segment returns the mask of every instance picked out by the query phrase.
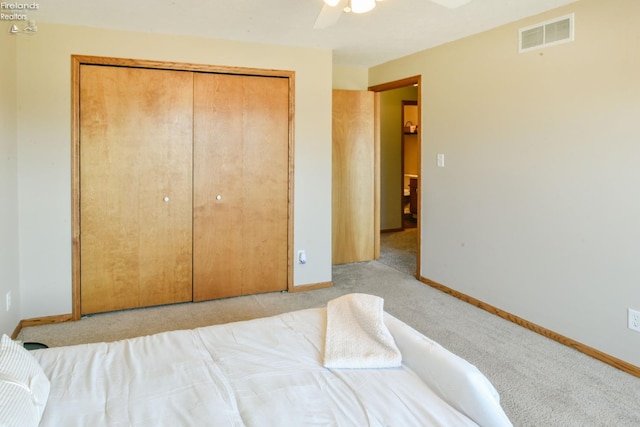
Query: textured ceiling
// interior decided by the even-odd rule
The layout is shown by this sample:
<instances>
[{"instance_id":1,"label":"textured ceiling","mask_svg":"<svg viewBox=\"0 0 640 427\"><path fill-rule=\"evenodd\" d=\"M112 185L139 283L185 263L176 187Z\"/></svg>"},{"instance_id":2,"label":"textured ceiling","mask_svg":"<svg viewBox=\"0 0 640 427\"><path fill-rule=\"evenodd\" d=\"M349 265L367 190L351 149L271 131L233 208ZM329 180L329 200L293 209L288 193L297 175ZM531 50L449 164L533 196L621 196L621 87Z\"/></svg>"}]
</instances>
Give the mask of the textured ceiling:
<instances>
[{"instance_id":1,"label":"textured ceiling","mask_svg":"<svg viewBox=\"0 0 640 427\"><path fill-rule=\"evenodd\" d=\"M384 0L372 11L365 14L343 14L335 26L324 29L313 29L314 24L323 4L322 0L80 0L59 0L54 3L41 3L39 9L29 16L38 21L157 33L198 36L211 38L332 49L334 65L370 67L413 53L571 3L576 0L474 0L456 9L448 9L429 0Z\"/></svg>"}]
</instances>

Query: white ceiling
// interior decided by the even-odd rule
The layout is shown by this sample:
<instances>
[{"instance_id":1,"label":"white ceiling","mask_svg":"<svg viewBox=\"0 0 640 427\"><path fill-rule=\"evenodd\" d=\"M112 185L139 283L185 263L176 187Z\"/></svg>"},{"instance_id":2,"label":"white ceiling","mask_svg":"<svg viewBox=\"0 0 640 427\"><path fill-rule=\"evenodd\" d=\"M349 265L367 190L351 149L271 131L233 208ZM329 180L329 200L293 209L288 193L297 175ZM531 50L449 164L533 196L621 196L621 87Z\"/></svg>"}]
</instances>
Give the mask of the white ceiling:
<instances>
[{"instance_id":1,"label":"white ceiling","mask_svg":"<svg viewBox=\"0 0 640 427\"><path fill-rule=\"evenodd\" d=\"M29 18L37 21L136 31L195 36L283 45L333 49L334 64L344 66L371 67L413 53L571 3L577 0L474 0L456 9L448 9L429 0L384 0L372 11L365 14L343 14L336 25L325 29L313 29L314 23L323 5L322 0L63 0L54 2L40 3L39 10L29 13ZM518 44L514 34L514 50Z\"/></svg>"}]
</instances>

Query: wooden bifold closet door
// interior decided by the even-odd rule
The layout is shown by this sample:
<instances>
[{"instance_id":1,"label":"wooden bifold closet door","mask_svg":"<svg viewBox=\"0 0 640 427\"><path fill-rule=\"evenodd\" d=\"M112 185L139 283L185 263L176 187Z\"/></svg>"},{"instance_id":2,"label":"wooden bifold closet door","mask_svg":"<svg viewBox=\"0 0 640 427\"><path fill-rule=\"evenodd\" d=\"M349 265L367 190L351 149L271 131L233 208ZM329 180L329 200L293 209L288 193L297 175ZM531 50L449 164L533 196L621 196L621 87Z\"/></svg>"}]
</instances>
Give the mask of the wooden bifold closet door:
<instances>
[{"instance_id":1,"label":"wooden bifold closet door","mask_svg":"<svg viewBox=\"0 0 640 427\"><path fill-rule=\"evenodd\" d=\"M289 83L287 78L82 64L79 73L79 218L80 312L84 314L196 300L200 300L288 289L289 180Z\"/></svg>"},{"instance_id":2,"label":"wooden bifold closet door","mask_svg":"<svg viewBox=\"0 0 640 427\"><path fill-rule=\"evenodd\" d=\"M288 262L287 250L288 230L288 80L283 78L201 73L195 75L194 164L194 301L272 291L285 290L287 286Z\"/></svg>"},{"instance_id":3,"label":"wooden bifold closet door","mask_svg":"<svg viewBox=\"0 0 640 427\"><path fill-rule=\"evenodd\" d=\"M83 314L191 300L192 252L192 206L193 74L184 72L135 68L82 65L80 77L80 192L81 252L81 305Z\"/></svg>"}]
</instances>

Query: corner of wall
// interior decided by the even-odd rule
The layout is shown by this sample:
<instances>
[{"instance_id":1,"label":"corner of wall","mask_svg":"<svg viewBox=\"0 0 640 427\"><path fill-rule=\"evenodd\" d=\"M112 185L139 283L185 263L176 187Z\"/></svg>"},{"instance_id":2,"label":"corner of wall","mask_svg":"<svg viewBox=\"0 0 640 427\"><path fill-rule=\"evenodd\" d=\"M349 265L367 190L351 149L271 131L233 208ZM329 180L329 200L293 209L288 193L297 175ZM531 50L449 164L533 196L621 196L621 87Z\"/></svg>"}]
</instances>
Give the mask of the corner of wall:
<instances>
[{"instance_id":1,"label":"corner of wall","mask_svg":"<svg viewBox=\"0 0 640 427\"><path fill-rule=\"evenodd\" d=\"M348 67L333 65L333 78L332 85L333 89L352 90L368 90L368 68Z\"/></svg>"},{"instance_id":2,"label":"corner of wall","mask_svg":"<svg viewBox=\"0 0 640 427\"><path fill-rule=\"evenodd\" d=\"M19 248L18 220L17 133L17 42L15 36L5 34L0 37L0 50L3 54L0 58L0 67L3 71L0 75L0 85L3 89L3 94L0 100L0 198L3 202L0 207L0 333L10 335L19 322L20 317Z\"/></svg>"}]
</instances>

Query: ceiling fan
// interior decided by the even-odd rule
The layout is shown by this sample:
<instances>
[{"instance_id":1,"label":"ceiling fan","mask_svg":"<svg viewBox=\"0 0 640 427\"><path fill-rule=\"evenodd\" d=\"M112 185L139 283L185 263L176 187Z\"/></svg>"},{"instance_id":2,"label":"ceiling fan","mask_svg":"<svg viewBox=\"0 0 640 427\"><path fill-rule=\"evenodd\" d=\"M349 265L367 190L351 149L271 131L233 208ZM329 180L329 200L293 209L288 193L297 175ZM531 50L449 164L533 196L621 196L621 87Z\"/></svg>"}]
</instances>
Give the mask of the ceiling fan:
<instances>
[{"instance_id":1,"label":"ceiling fan","mask_svg":"<svg viewBox=\"0 0 640 427\"><path fill-rule=\"evenodd\" d=\"M343 13L365 13L375 8L376 3L383 0L324 0L324 5L318 16L314 25L314 29L320 29L327 28L336 24ZM472 0L431 0L432 2L448 8L456 8L461 6L470 2Z\"/></svg>"}]
</instances>

